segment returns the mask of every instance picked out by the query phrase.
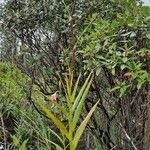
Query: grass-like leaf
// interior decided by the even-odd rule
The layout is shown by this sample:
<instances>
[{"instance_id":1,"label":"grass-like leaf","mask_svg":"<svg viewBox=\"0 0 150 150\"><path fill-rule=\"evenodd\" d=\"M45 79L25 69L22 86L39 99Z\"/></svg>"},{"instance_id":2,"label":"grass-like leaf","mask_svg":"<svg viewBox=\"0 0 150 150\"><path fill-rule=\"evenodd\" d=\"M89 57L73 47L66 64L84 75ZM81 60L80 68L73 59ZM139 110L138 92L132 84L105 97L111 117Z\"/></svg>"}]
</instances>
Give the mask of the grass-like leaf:
<instances>
[{"instance_id":1,"label":"grass-like leaf","mask_svg":"<svg viewBox=\"0 0 150 150\"><path fill-rule=\"evenodd\" d=\"M84 131L86 126L90 119L97 106L99 102L99 100L92 108L86 117L78 128L75 134L72 144L72 150L75 150L79 141L80 138L83 133L83 131Z\"/></svg>"},{"instance_id":2,"label":"grass-like leaf","mask_svg":"<svg viewBox=\"0 0 150 150\"><path fill-rule=\"evenodd\" d=\"M71 96L72 100L73 102L75 99L75 98L77 91L78 86L80 78L81 78L81 72L76 82L72 93L72 98Z\"/></svg>"},{"instance_id":3,"label":"grass-like leaf","mask_svg":"<svg viewBox=\"0 0 150 150\"><path fill-rule=\"evenodd\" d=\"M48 118L52 120L58 129L59 129L62 134L63 135L64 135L70 140L69 134L64 124L56 117L55 116L52 112L47 109L43 104L38 101L37 102L37 103L45 114L46 114Z\"/></svg>"},{"instance_id":4,"label":"grass-like leaf","mask_svg":"<svg viewBox=\"0 0 150 150\"><path fill-rule=\"evenodd\" d=\"M86 80L79 93L74 102L73 107L73 112L75 110L77 106L80 101L84 91L85 91L86 88L88 83L89 83L90 78L92 74L93 73L91 73Z\"/></svg>"},{"instance_id":5,"label":"grass-like leaf","mask_svg":"<svg viewBox=\"0 0 150 150\"><path fill-rule=\"evenodd\" d=\"M78 121L80 116L82 112L82 110L84 103L85 100L89 91L90 86L92 82L92 80L93 78L90 79L91 75L87 78L88 80L87 79L84 85L83 84L84 88L84 91L83 91L81 96L77 97L79 96L76 97L80 99L75 100L79 102L75 111L74 114L72 125L72 130L74 130ZM79 93L80 95L80 92Z\"/></svg>"}]
</instances>

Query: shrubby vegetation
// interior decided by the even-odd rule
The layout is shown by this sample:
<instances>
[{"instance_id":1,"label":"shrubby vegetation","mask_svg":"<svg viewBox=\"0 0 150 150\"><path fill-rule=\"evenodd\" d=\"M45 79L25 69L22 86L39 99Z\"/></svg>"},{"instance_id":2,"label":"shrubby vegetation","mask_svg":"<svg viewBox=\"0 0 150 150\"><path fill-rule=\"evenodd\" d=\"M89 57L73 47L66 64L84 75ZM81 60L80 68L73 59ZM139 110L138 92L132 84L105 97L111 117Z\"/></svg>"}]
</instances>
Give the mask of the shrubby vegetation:
<instances>
[{"instance_id":1,"label":"shrubby vegetation","mask_svg":"<svg viewBox=\"0 0 150 150\"><path fill-rule=\"evenodd\" d=\"M150 147L150 113L149 109L150 91L149 83L150 79L149 71L150 63L150 8L145 6L138 0L84 0L80 1L76 0L61 0L57 1L43 0L36 1L32 0L23 1L7 0L1 7L1 19L0 30L1 34L0 65L0 145L7 149L18 149L22 150L29 149L49 150L50 149L86 149L107 150L111 149L148 150Z\"/></svg>"}]
</instances>

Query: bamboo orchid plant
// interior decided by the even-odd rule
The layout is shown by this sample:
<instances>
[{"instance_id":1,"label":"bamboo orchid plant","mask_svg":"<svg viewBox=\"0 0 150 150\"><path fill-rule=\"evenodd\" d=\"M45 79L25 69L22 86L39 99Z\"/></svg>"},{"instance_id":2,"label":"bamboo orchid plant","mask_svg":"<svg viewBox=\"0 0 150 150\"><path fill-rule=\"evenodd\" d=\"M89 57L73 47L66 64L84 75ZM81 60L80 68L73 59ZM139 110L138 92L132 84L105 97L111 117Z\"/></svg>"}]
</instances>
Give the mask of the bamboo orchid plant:
<instances>
[{"instance_id":1,"label":"bamboo orchid plant","mask_svg":"<svg viewBox=\"0 0 150 150\"><path fill-rule=\"evenodd\" d=\"M59 139L61 142L63 146L63 147L58 145L58 144L51 142L51 143L55 145L57 149L61 150L68 149L68 146L70 150L76 150L77 146L82 135L91 117L97 106L99 101L93 106L87 115L78 127L77 124L78 122L79 124L79 120L83 111L83 107L85 103L86 98L88 94L90 86L92 82L93 76L91 72L82 86L81 89L78 89L79 82L81 77L81 73L79 76L74 86L73 83L73 73L69 72L69 74L66 78L64 83L62 82L65 94L65 99L68 107L60 105L55 99L54 103L61 111L63 115L66 119L67 121L67 125L62 122L60 118L56 117L57 116L42 103L39 101L37 101L37 103L42 111L43 111L50 120L53 121L53 122L59 130L60 132L60 137L58 134L54 133ZM66 147L63 137L65 137L69 143ZM51 98L55 96L57 95L52 95Z\"/></svg>"}]
</instances>

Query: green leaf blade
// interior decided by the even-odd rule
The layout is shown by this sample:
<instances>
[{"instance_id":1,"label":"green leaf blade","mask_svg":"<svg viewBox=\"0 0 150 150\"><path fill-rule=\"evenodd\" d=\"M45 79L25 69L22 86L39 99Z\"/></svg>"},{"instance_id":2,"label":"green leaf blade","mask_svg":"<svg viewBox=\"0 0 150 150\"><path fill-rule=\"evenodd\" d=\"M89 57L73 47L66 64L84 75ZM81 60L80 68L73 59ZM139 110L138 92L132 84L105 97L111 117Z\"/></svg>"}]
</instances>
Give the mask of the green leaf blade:
<instances>
[{"instance_id":1,"label":"green leaf blade","mask_svg":"<svg viewBox=\"0 0 150 150\"><path fill-rule=\"evenodd\" d=\"M75 100L75 101L73 105L73 110L74 112L83 94L83 92L84 92L87 85L90 79L92 74L90 72L90 74L83 85L78 95Z\"/></svg>"},{"instance_id":2,"label":"green leaf blade","mask_svg":"<svg viewBox=\"0 0 150 150\"><path fill-rule=\"evenodd\" d=\"M56 117L55 116L52 112L48 110L45 106L38 101L37 102L37 103L45 114L46 114L48 118L52 120L57 127L63 135L64 135L70 140L69 134L64 124Z\"/></svg>"},{"instance_id":3,"label":"green leaf blade","mask_svg":"<svg viewBox=\"0 0 150 150\"><path fill-rule=\"evenodd\" d=\"M84 131L86 126L89 121L97 106L99 102L99 100L92 108L86 117L78 128L75 134L74 139L72 143L73 147L73 150L77 149L76 148L80 138Z\"/></svg>"},{"instance_id":4,"label":"green leaf blade","mask_svg":"<svg viewBox=\"0 0 150 150\"><path fill-rule=\"evenodd\" d=\"M82 98L81 96L79 100L78 99L79 102L75 111L74 114L72 125L72 130L74 130L78 121L81 114L82 109L86 98L89 91L89 89L91 85L93 78L91 78L90 81L88 79L88 84L86 85L85 90L82 94Z\"/></svg>"}]
</instances>

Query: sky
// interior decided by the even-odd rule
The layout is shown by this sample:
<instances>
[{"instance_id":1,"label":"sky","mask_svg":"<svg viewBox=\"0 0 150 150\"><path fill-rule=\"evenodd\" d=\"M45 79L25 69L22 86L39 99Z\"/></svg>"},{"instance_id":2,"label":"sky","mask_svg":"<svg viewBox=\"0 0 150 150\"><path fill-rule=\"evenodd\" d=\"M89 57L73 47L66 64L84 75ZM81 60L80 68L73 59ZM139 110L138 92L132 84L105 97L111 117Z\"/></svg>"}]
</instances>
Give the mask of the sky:
<instances>
[{"instance_id":1,"label":"sky","mask_svg":"<svg viewBox=\"0 0 150 150\"><path fill-rule=\"evenodd\" d=\"M150 0L141 0L145 3L143 4L146 5L150 6Z\"/></svg>"}]
</instances>

